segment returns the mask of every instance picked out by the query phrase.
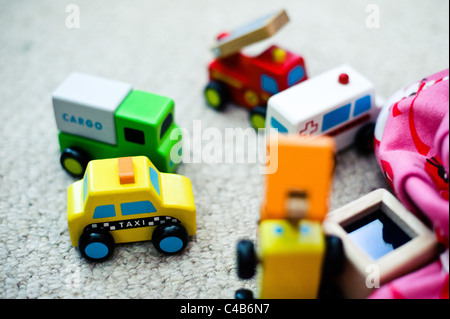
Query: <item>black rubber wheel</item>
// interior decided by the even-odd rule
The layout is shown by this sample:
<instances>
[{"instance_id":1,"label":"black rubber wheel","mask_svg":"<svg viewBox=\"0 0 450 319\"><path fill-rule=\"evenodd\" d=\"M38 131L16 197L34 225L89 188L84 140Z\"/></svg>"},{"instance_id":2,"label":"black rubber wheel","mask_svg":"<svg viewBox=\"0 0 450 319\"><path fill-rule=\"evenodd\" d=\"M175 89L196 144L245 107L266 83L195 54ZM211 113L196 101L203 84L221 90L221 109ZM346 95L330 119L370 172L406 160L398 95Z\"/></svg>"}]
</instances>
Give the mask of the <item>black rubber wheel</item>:
<instances>
[{"instance_id":1,"label":"black rubber wheel","mask_svg":"<svg viewBox=\"0 0 450 319\"><path fill-rule=\"evenodd\" d=\"M83 151L75 148L67 148L62 151L60 158L61 165L66 172L73 177L78 178L82 178L88 163L90 161L90 157Z\"/></svg>"},{"instance_id":2,"label":"black rubber wheel","mask_svg":"<svg viewBox=\"0 0 450 319\"><path fill-rule=\"evenodd\" d=\"M242 289L237 290L235 293L235 299L254 299L253 292L250 290L242 288Z\"/></svg>"},{"instance_id":3,"label":"black rubber wheel","mask_svg":"<svg viewBox=\"0 0 450 319\"><path fill-rule=\"evenodd\" d=\"M83 232L79 239L79 243L78 248L82 256L88 260L98 262L104 261L105 260L112 256L115 248L115 244L114 240L112 236L108 231L104 230L89 230Z\"/></svg>"},{"instance_id":4,"label":"black rubber wheel","mask_svg":"<svg viewBox=\"0 0 450 319\"><path fill-rule=\"evenodd\" d=\"M322 275L324 279L330 279L338 275L342 272L344 263L344 251L342 241L339 237L331 235L326 235L325 237L326 245L326 249L323 267L322 270Z\"/></svg>"},{"instance_id":5,"label":"black rubber wheel","mask_svg":"<svg viewBox=\"0 0 450 319\"><path fill-rule=\"evenodd\" d=\"M224 109L226 105L227 99L227 94L226 89L224 85L216 81L210 81L207 85L204 90L204 94L207 104L213 109L220 111Z\"/></svg>"},{"instance_id":6,"label":"black rubber wheel","mask_svg":"<svg viewBox=\"0 0 450 319\"><path fill-rule=\"evenodd\" d=\"M318 299L343 299L342 293L335 280L338 275L342 273L344 265L344 253L342 241L339 237L331 235L325 235L326 249L323 263L322 272L322 276L321 283L319 289Z\"/></svg>"},{"instance_id":7,"label":"black rubber wheel","mask_svg":"<svg viewBox=\"0 0 450 319\"><path fill-rule=\"evenodd\" d=\"M257 106L250 111L249 119L252 126L255 130L262 129L266 128L266 120L267 108L263 106Z\"/></svg>"},{"instance_id":8,"label":"black rubber wheel","mask_svg":"<svg viewBox=\"0 0 450 319\"><path fill-rule=\"evenodd\" d=\"M153 244L158 251L164 254L168 255L172 255L180 252L185 249L189 240L189 236L187 231L181 224L177 224L167 223L158 226L154 231L152 236L152 240Z\"/></svg>"},{"instance_id":9,"label":"black rubber wheel","mask_svg":"<svg viewBox=\"0 0 450 319\"><path fill-rule=\"evenodd\" d=\"M255 274L256 270L257 260L255 251L253 243L249 240L240 240L237 245L237 273L239 278L244 279L248 279L252 278Z\"/></svg>"},{"instance_id":10,"label":"black rubber wheel","mask_svg":"<svg viewBox=\"0 0 450 319\"><path fill-rule=\"evenodd\" d=\"M373 152L374 148L374 138L375 124L373 123L372 123L364 125L362 128L360 128L355 136L354 143L355 146L357 151L362 154L369 154Z\"/></svg>"}]
</instances>

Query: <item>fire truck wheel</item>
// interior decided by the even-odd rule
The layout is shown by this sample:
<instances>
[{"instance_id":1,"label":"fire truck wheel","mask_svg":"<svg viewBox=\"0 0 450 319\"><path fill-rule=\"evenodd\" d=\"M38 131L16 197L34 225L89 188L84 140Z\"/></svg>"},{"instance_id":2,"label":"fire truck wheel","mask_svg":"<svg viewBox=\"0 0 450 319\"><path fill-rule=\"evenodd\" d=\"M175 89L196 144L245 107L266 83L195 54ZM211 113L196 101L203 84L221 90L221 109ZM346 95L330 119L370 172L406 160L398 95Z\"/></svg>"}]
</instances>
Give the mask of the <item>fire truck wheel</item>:
<instances>
[{"instance_id":1,"label":"fire truck wheel","mask_svg":"<svg viewBox=\"0 0 450 319\"><path fill-rule=\"evenodd\" d=\"M82 151L77 149L71 148L65 148L61 154L60 158L60 162L64 170L73 177L80 178L82 177L89 161L89 157Z\"/></svg>"},{"instance_id":2,"label":"fire truck wheel","mask_svg":"<svg viewBox=\"0 0 450 319\"><path fill-rule=\"evenodd\" d=\"M226 91L224 86L220 83L215 81L210 81L207 85L204 91L204 95L207 103L210 107L216 110L223 110L225 106L226 102Z\"/></svg>"},{"instance_id":3,"label":"fire truck wheel","mask_svg":"<svg viewBox=\"0 0 450 319\"><path fill-rule=\"evenodd\" d=\"M374 123L370 123L365 125L361 128L358 131L355 137L354 143L357 151L362 154L370 154L374 149L374 135L375 125Z\"/></svg>"},{"instance_id":4,"label":"fire truck wheel","mask_svg":"<svg viewBox=\"0 0 450 319\"><path fill-rule=\"evenodd\" d=\"M152 236L152 240L153 244L158 251L165 254L170 255L175 254L182 251L187 245L189 238L187 230L180 224L175 224L169 223L160 225L155 229Z\"/></svg>"},{"instance_id":5,"label":"fire truck wheel","mask_svg":"<svg viewBox=\"0 0 450 319\"><path fill-rule=\"evenodd\" d=\"M263 106L257 106L250 111L250 122L253 128L258 129L264 129L266 125L266 118L267 108Z\"/></svg>"},{"instance_id":6,"label":"fire truck wheel","mask_svg":"<svg viewBox=\"0 0 450 319\"><path fill-rule=\"evenodd\" d=\"M109 258L113 254L115 246L114 240L112 236L108 231L99 229L95 230L84 231L82 235L80 236L78 248L82 256L88 260L92 261L99 262L103 261Z\"/></svg>"},{"instance_id":7,"label":"fire truck wheel","mask_svg":"<svg viewBox=\"0 0 450 319\"><path fill-rule=\"evenodd\" d=\"M249 279L253 277L256 271L256 267L257 261L256 255L253 243L249 240L240 240L237 245L237 269L238 277L242 279Z\"/></svg>"}]
</instances>

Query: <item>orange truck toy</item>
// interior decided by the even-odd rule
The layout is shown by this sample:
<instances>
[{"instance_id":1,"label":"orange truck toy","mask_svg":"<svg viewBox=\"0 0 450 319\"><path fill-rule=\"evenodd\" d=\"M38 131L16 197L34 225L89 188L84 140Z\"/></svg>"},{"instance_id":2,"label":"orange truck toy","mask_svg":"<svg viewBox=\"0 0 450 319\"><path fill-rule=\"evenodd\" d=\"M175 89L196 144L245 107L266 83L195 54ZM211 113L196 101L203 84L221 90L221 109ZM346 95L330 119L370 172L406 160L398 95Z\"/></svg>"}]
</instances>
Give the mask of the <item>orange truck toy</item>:
<instances>
[{"instance_id":1,"label":"orange truck toy","mask_svg":"<svg viewBox=\"0 0 450 319\"><path fill-rule=\"evenodd\" d=\"M307 299L320 298L332 293L331 279L340 272L342 261L342 242L338 237L325 235L322 229L322 223L328 210L328 201L334 168L335 143L332 138L323 136L313 137L304 137L296 135L274 134L270 138L278 138L277 152L273 152L269 149L269 161L278 161L278 168L275 173L266 175L264 198L261 207L261 218L258 231L258 246L256 252L252 242L245 239L240 241L237 246L237 266L238 276L242 279L252 278L256 272L258 287L258 298ZM245 289L241 289L236 292L236 298L240 299L253 297L253 293ZM270 142L270 148L277 144Z\"/></svg>"}]
</instances>

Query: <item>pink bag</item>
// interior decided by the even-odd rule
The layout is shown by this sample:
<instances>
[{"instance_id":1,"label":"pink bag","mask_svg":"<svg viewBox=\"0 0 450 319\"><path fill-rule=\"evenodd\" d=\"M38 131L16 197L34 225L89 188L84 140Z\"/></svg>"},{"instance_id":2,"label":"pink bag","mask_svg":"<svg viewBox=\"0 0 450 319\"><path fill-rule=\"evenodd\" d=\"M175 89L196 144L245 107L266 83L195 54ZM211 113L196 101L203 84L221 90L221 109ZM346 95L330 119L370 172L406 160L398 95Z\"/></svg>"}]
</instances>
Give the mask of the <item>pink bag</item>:
<instances>
[{"instance_id":1,"label":"pink bag","mask_svg":"<svg viewBox=\"0 0 450 319\"><path fill-rule=\"evenodd\" d=\"M449 291L449 140L449 70L447 69L426 78L399 91L390 98L383 108L378 118L375 130L375 155L382 171L396 196L408 209L434 228L438 240L446 247L446 251L435 261L421 269L395 280L376 290L369 298L448 298Z\"/></svg>"}]
</instances>

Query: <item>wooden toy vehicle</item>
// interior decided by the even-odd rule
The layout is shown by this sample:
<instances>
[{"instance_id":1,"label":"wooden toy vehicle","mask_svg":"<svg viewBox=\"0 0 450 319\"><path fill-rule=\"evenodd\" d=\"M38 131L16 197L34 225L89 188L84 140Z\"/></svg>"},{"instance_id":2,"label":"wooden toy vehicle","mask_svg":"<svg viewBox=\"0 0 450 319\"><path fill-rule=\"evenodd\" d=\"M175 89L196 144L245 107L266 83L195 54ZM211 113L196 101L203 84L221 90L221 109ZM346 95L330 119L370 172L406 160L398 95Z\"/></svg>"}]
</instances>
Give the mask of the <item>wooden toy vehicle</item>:
<instances>
[{"instance_id":1,"label":"wooden toy vehicle","mask_svg":"<svg viewBox=\"0 0 450 319\"><path fill-rule=\"evenodd\" d=\"M425 225L402 205L391 193L384 189L378 189L348 204L329 213L323 224L324 231L342 239L345 258L342 273L336 278L341 292L344 298L366 298L378 287L419 268L438 256L439 252L438 245L435 234Z\"/></svg>"},{"instance_id":2,"label":"wooden toy vehicle","mask_svg":"<svg viewBox=\"0 0 450 319\"><path fill-rule=\"evenodd\" d=\"M158 251L167 254L173 254L182 251L186 246L190 237L196 234L196 213L191 183L188 178L177 174L160 173L148 158L144 156L93 160L89 162L83 179L76 182L68 187L68 206L67 219L72 245L78 248L82 256L92 261L103 261L112 255L116 244L121 243L151 240Z\"/></svg>"},{"instance_id":3,"label":"wooden toy vehicle","mask_svg":"<svg viewBox=\"0 0 450 319\"><path fill-rule=\"evenodd\" d=\"M217 46L213 48L213 52L217 58L208 65L209 81L204 91L207 104L214 109L221 111L229 100L250 110L250 122L254 128L264 128L267 102L270 96L282 91L291 86L307 79L307 74L304 61L302 57L277 46L273 45L258 56L249 56L239 51L245 46L269 37L279 30L289 19L286 13L283 9L282 11L262 17L240 28L229 34L224 33L219 36Z\"/></svg>"},{"instance_id":4,"label":"wooden toy vehicle","mask_svg":"<svg viewBox=\"0 0 450 319\"><path fill-rule=\"evenodd\" d=\"M60 162L63 168L72 176L81 178L89 161L93 159L98 159L142 155L149 157L156 167L163 172L174 172L178 166L170 160L170 150L179 140L170 140L170 133L178 127L174 122L174 101L170 98L132 89L130 84L79 73L72 73L52 94L54 112L59 134L59 140L61 152Z\"/></svg>"},{"instance_id":5,"label":"wooden toy vehicle","mask_svg":"<svg viewBox=\"0 0 450 319\"><path fill-rule=\"evenodd\" d=\"M343 149L353 144L362 152L373 151L374 128L376 120L381 108L381 104L377 103L373 84L361 74L348 65L342 65L294 86L271 97L268 102L266 122L268 128L275 128L281 133L293 133L303 135L327 135L335 138L338 151Z\"/></svg>"},{"instance_id":6,"label":"wooden toy vehicle","mask_svg":"<svg viewBox=\"0 0 450 319\"><path fill-rule=\"evenodd\" d=\"M258 298L297 298L306 299L322 297L330 293L330 280L339 272L342 259L342 244L339 238L325 235L321 224L328 210L328 198L334 167L334 141L328 137L317 137L311 138L294 135L276 135L278 139L278 155L269 150L270 161L278 161L278 168L275 173L266 175L265 191L261 211L261 220L259 226L257 251L249 240L239 241L237 249L237 264L238 276L243 279L249 279L257 272ZM252 297L252 293L244 289L236 291L236 298Z\"/></svg>"}]
</instances>

